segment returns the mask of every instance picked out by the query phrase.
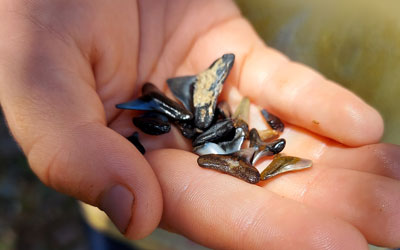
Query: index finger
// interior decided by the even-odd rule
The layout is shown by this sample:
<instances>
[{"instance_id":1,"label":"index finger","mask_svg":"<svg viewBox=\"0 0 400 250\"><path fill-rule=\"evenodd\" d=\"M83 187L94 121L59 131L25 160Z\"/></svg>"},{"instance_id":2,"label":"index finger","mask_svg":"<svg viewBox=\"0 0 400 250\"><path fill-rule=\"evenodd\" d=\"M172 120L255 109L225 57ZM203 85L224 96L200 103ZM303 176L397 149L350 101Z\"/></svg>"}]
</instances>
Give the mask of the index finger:
<instances>
[{"instance_id":1,"label":"index finger","mask_svg":"<svg viewBox=\"0 0 400 250\"><path fill-rule=\"evenodd\" d=\"M378 112L348 90L328 80L313 70L300 64L289 61L286 57L265 45L244 18L238 18L215 27L200 37L195 43L183 64L177 71L177 75L182 75L196 73L206 68L216 57L228 52L235 53L236 57L234 66L226 84L237 87L243 95L247 96L255 103L266 108L271 112L288 122L302 127L350 146L357 146L378 142L383 132L383 122Z\"/></svg>"}]
</instances>

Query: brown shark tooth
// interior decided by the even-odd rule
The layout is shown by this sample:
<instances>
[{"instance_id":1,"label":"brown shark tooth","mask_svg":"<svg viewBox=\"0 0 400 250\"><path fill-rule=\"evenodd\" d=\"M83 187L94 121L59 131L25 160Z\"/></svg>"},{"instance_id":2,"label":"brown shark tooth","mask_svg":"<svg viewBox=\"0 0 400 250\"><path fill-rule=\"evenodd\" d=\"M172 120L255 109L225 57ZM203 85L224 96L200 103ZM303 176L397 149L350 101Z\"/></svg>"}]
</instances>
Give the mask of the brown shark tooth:
<instances>
[{"instance_id":1,"label":"brown shark tooth","mask_svg":"<svg viewBox=\"0 0 400 250\"><path fill-rule=\"evenodd\" d=\"M136 117L133 118L133 122L135 126L139 128L142 131L147 134L154 135L159 135L167 133L170 131L171 126L166 116L160 113L150 111L140 116Z\"/></svg>"},{"instance_id":2,"label":"brown shark tooth","mask_svg":"<svg viewBox=\"0 0 400 250\"><path fill-rule=\"evenodd\" d=\"M227 155L221 155L215 154L203 155L198 158L197 163L202 167L216 170L230 175L241 179L249 183L255 184L259 182L260 178L260 174L257 169L248 162L239 156L234 154Z\"/></svg>"},{"instance_id":3,"label":"brown shark tooth","mask_svg":"<svg viewBox=\"0 0 400 250\"><path fill-rule=\"evenodd\" d=\"M277 175L287 172L292 171L296 171L308 168L312 166L312 162L311 160L303 159L298 157L288 156L283 156L279 154L274 157L274 158L272 162L266 167L261 174L261 180L266 180Z\"/></svg>"},{"instance_id":4,"label":"brown shark tooth","mask_svg":"<svg viewBox=\"0 0 400 250\"><path fill-rule=\"evenodd\" d=\"M224 54L221 58L217 59L208 69L201 73L197 75L196 81L194 85L193 98L194 113L195 123L198 128L203 129L208 128L211 124L213 120L218 97L222 89L223 84L227 77L233 65L235 56L232 54Z\"/></svg>"},{"instance_id":5,"label":"brown shark tooth","mask_svg":"<svg viewBox=\"0 0 400 250\"><path fill-rule=\"evenodd\" d=\"M267 111L268 110L262 109L261 113L262 113L263 116L272 129L276 130L280 132L283 132L284 128L284 124L283 123L279 118L272 114Z\"/></svg>"},{"instance_id":6,"label":"brown shark tooth","mask_svg":"<svg viewBox=\"0 0 400 250\"><path fill-rule=\"evenodd\" d=\"M193 114L189 111L185 109L182 105L172 100L163 94L154 84L150 83L145 83L142 88L142 96L137 99L124 103L116 105L117 108L124 109L140 110L151 111L157 111L166 115L171 118L175 120L189 120L193 118Z\"/></svg>"},{"instance_id":7,"label":"brown shark tooth","mask_svg":"<svg viewBox=\"0 0 400 250\"><path fill-rule=\"evenodd\" d=\"M268 129L264 130L258 131L261 141L268 142L276 139L279 138L279 132L275 130L271 129Z\"/></svg>"}]
</instances>

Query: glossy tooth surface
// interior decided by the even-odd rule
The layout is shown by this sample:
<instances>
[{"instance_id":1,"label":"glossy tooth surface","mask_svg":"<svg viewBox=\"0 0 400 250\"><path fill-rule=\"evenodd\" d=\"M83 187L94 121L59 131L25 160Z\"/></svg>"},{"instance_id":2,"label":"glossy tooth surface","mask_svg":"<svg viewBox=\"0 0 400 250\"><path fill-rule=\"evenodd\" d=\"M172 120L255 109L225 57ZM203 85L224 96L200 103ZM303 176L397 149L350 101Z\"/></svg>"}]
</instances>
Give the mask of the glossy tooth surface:
<instances>
[{"instance_id":1,"label":"glossy tooth surface","mask_svg":"<svg viewBox=\"0 0 400 250\"><path fill-rule=\"evenodd\" d=\"M133 120L134 125L140 129L142 131L147 134L154 135L159 135L164 134L169 132L171 127L167 117L164 115L159 113L153 112L149 112L142 115L143 116L134 117Z\"/></svg>"},{"instance_id":2,"label":"glossy tooth surface","mask_svg":"<svg viewBox=\"0 0 400 250\"><path fill-rule=\"evenodd\" d=\"M254 165L260 158L266 156L271 156L280 153L284 148L286 144L285 138L284 140L283 138L269 143L264 143L257 145L253 146L257 149L255 153L251 163Z\"/></svg>"},{"instance_id":3,"label":"glossy tooth surface","mask_svg":"<svg viewBox=\"0 0 400 250\"><path fill-rule=\"evenodd\" d=\"M283 132L284 128L284 124L283 123L279 118L265 110L264 108L261 112L263 116L272 129L282 132Z\"/></svg>"},{"instance_id":4,"label":"glossy tooth surface","mask_svg":"<svg viewBox=\"0 0 400 250\"><path fill-rule=\"evenodd\" d=\"M153 84L149 83L145 83L142 88L142 96L137 99L124 103L116 105L117 108L124 109L140 110L153 111L157 111L162 113L166 115L175 120L189 120L193 118L193 114L189 111L185 109L182 105L174 101L167 97Z\"/></svg>"},{"instance_id":5,"label":"glossy tooth surface","mask_svg":"<svg viewBox=\"0 0 400 250\"><path fill-rule=\"evenodd\" d=\"M201 73L197 75L196 81L194 85L193 100L195 123L198 128L203 129L208 128L211 124L214 117L214 113L216 106L217 99L222 89L223 84L227 77L233 65L235 56L232 54L224 54L221 58L217 59L208 69Z\"/></svg>"},{"instance_id":6,"label":"glossy tooth surface","mask_svg":"<svg viewBox=\"0 0 400 250\"><path fill-rule=\"evenodd\" d=\"M231 119L227 119L222 121L218 122L212 126L207 130L201 134L194 140L192 144L193 146L197 146L205 143L206 142L217 142L222 140L227 137L233 133L235 128L234 127L233 122Z\"/></svg>"},{"instance_id":7,"label":"glossy tooth surface","mask_svg":"<svg viewBox=\"0 0 400 250\"><path fill-rule=\"evenodd\" d=\"M261 174L261 180L266 180L277 175L287 172L291 171L295 171L304 169L309 168L312 166L312 161L310 160L289 156L283 156L277 155L273 160Z\"/></svg>"},{"instance_id":8,"label":"glossy tooth surface","mask_svg":"<svg viewBox=\"0 0 400 250\"><path fill-rule=\"evenodd\" d=\"M139 153L140 151L143 155L145 154L145 150L144 146L140 143L139 139L139 135L138 132L135 132L130 136L126 138L138 149Z\"/></svg>"},{"instance_id":9,"label":"glossy tooth surface","mask_svg":"<svg viewBox=\"0 0 400 250\"><path fill-rule=\"evenodd\" d=\"M260 174L257 169L252 166L252 165L245 161L241 158L232 154L228 155L208 154L210 155L204 155L199 157L197 161L200 166L206 168L213 169L236 177L253 184L258 183L260 179Z\"/></svg>"},{"instance_id":10,"label":"glossy tooth surface","mask_svg":"<svg viewBox=\"0 0 400 250\"><path fill-rule=\"evenodd\" d=\"M264 130L258 131L260 139L265 142L271 141L276 139L280 136L279 135L278 131L271 129L268 129Z\"/></svg>"},{"instance_id":11,"label":"glossy tooth surface","mask_svg":"<svg viewBox=\"0 0 400 250\"><path fill-rule=\"evenodd\" d=\"M221 155L226 154L225 150L221 148L218 144L210 142L206 142L205 144L198 146L193 149L194 152L199 155L216 154Z\"/></svg>"},{"instance_id":12,"label":"glossy tooth surface","mask_svg":"<svg viewBox=\"0 0 400 250\"><path fill-rule=\"evenodd\" d=\"M182 77L170 78L166 80L169 87L169 88L176 98L184 105L187 110L192 110L193 108L193 92L194 84L196 81L197 77L195 76L184 76Z\"/></svg>"},{"instance_id":13,"label":"glossy tooth surface","mask_svg":"<svg viewBox=\"0 0 400 250\"><path fill-rule=\"evenodd\" d=\"M240 128L236 128L235 136L234 136L233 140L225 142L218 143L218 144L225 152L225 154L228 154L233 153L240 150L246 135L242 128L238 127Z\"/></svg>"},{"instance_id":14,"label":"glossy tooth surface","mask_svg":"<svg viewBox=\"0 0 400 250\"><path fill-rule=\"evenodd\" d=\"M192 120L188 121L178 121L175 123L176 125L180 130L183 136L187 138L192 140L196 138L197 136L203 132L197 128L195 126Z\"/></svg>"}]
</instances>

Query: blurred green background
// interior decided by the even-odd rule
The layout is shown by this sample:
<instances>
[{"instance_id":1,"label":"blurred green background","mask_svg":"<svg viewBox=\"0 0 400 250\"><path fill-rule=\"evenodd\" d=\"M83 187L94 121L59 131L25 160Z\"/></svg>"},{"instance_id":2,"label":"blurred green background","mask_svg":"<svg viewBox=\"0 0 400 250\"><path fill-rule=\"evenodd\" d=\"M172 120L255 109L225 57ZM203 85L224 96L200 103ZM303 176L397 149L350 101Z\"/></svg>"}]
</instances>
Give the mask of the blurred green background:
<instances>
[{"instance_id":1,"label":"blurred green background","mask_svg":"<svg viewBox=\"0 0 400 250\"><path fill-rule=\"evenodd\" d=\"M396 0L367 1L357 0L348 1L340 0L333 1L321 0L236 0L243 12L253 23L256 29L269 45L278 49L294 60L307 64L319 71L327 77L340 83L352 90L380 111L384 118L386 125L384 141L400 144L400 133L398 129L400 122L399 100L400 96L400 48L400 2ZM74 200L49 189L39 182L27 166L24 158L8 133L3 119L0 113L0 250L17 249L25 250L70 249L81 250L88 249L87 239L77 204Z\"/></svg>"},{"instance_id":2,"label":"blurred green background","mask_svg":"<svg viewBox=\"0 0 400 250\"><path fill-rule=\"evenodd\" d=\"M337 0L333 1L325 0L236 0L244 15L248 17L267 44L281 51L292 59L306 64L317 70L327 77L343 85L356 93L381 112L385 122L385 133L383 138L385 142L400 144L400 14L400 1L394 0L367 1L359 0Z\"/></svg>"}]
</instances>

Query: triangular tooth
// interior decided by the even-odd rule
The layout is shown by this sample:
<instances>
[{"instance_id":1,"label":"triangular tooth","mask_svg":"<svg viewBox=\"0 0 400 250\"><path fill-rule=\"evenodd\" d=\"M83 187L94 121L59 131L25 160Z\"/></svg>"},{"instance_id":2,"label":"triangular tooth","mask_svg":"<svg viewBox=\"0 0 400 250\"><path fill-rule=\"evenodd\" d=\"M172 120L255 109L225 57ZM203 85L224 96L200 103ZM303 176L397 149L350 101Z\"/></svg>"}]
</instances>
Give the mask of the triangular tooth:
<instances>
[{"instance_id":1,"label":"triangular tooth","mask_svg":"<svg viewBox=\"0 0 400 250\"><path fill-rule=\"evenodd\" d=\"M271 129L266 129L264 130L258 131L259 136L261 140L261 141L268 142L276 139L280 136L279 135L278 131Z\"/></svg>"},{"instance_id":2,"label":"triangular tooth","mask_svg":"<svg viewBox=\"0 0 400 250\"><path fill-rule=\"evenodd\" d=\"M286 144L286 143L285 139L281 138L282 139L279 139L269 143L263 143L254 147L258 150L255 153L251 163L254 165L260 158L266 156L271 156L280 153L284 148Z\"/></svg>"},{"instance_id":3,"label":"triangular tooth","mask_svg":"<svg viewBox=\"0 0 400 250\"><path fill-rule=\"evenodd\" d=\"M193 100L195 123L198 128L204 129L210 126L212 122L214 117L214 113L217 101L219 95L222 90L222 86L228 75L233 65L234 59L234 54L225 54L220 58L213 62L213 63L208 69L201 73L197 75L197 79L194 85Z\"/></svg>"},{"instance_id":4,"label":"triangular tooth","mask_svg":"<svg viewBox=\"0 0 400 250\"><path fill-rule=\"evenodd\" d=\"M187 110L192 110L193 108L193 88L194 84L196 81L196 76L182 76L184 77L179 77L171 78L167 79L167 83L169 87L169 88L176 98L184 105Z\"/></svg>"},{"instance_id":5,"label":"triangular tooth","mask_svg":"<svg viewBox=\"0 0 400 250\"><path fill-rule=\"evenodd\" d=\"M118 104L117 103L116 108L122 109L137 110L148 111L156 109L154 108L156 107L152 103L147 100L140 99L136 99L124 103Z\"/></svg>"},{"instance_id":6,"label":"triangular tooth","mask_svg":"<svg viewBox=\"0 0 400 250\"><path fill-rule=\"evenodd\" d=\"M273 160L261 174L261 180L266 180L277 175L287 172L292 171L296 171L304 169L309 168L312 166L312 161L307 159L303 159L298 157L288 156L283 156L277 155Z\"/></svg>"}]
</instances>

